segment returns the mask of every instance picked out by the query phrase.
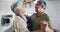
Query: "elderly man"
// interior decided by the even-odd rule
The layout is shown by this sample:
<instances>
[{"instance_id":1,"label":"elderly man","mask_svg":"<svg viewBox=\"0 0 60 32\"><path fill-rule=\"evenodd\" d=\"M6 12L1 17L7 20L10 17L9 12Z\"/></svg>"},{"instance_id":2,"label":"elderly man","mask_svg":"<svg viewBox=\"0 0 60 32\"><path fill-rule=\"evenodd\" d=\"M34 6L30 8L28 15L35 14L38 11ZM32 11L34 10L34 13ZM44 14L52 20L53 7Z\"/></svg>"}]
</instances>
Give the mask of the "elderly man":
<instances>
[{"instance_id":1,"label":"elderly man","mask_svg":"<svg viewBox=\"0 0 60 32\"><path fill-rule=\"evenodd\" d=\"M32 28L33 26L32 31L40 30L41 29L41 25L40 20L42 20L42 19L47 21L48 23L49 28L52 29L50 23L49 16L45 13L44 12L46 8L47 5L45 1L44 0L41 0L37 1L37 2L35 6L35 9L36 13L35 13L31 16L32 26Z\"/></svg>"}]
</instances>

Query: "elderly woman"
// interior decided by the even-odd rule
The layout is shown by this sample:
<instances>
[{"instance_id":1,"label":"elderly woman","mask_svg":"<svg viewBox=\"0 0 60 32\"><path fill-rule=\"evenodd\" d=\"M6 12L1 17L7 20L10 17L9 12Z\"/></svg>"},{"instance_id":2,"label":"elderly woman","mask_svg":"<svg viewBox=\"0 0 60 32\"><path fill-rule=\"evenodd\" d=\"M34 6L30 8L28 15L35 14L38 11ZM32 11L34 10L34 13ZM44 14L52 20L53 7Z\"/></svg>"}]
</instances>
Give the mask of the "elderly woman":
<instances>
[{"instance_id":1,"label":"elderly woman","mask_svg":"<svg viewBox=\"0 0 60 32\"><path fill-rule=\"evenodd\" d=\"M16 16L14 21L13 24L15 32L29 32L29 30L27 28L27 23L26 25L27 20L25 16L24 17L25 13L25 8L23 6L22 2L17 2L15 3L11 6L11 10L15 13Z\"/></svg>"}]
</instances>

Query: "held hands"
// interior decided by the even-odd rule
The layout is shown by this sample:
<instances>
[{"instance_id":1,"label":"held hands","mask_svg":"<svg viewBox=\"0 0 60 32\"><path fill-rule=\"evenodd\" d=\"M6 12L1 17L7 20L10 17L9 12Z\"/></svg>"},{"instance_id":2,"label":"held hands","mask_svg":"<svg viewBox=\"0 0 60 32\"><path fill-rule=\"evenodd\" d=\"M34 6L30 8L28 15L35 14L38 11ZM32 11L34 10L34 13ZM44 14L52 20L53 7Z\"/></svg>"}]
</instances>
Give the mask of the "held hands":
<instances>
[{"instance_id":1,"label":"held hands","mask_svg":"<svg viewBox=\"0 0 60 32\"><path fill-rule=\"evenodd\" d=\"M40 28L42 29L33 31L31 32L54 32L54 30L49 27L48 21L44 20L40 21L41 25L40 24L41 27Z\"/></svg>"},{"instance_id":2,"label":"held hands","mask_svg":"<svg viewBox=\"0 0 60 32\"><path fill-rule=\"evenodd\" d=\"M45 30L47 32L54 32L53 29L50 28L48 22L45 20L41 21L40 20L41 25L41 29Z\"/></svg>"}]
</instances>

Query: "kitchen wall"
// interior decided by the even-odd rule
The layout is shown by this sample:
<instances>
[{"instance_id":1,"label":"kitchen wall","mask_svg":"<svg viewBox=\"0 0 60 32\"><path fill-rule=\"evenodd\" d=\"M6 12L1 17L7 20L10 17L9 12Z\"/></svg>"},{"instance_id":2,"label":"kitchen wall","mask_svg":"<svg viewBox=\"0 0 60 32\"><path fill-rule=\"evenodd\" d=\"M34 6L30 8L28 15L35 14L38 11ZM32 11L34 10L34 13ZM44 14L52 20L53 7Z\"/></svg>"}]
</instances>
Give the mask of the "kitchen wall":
<instances>
[{"instance_id":1,"label":"kitchen wall","mask_svg":"<svg viewBox=\"0 0 60 32\"><path fill-rule=\"evenodd\" d=\"M49 16L50 17L51 23L52 24L52 27L58 30L60 30L60 0L59 1L56 0L56 1L46 1L47 2L47 8L46 11L45 11ZM13 2L16 2L16 0L0 0L0 19L2 15L6 15L6 14L13 14L14 15L14 13L10 10L10 6ZM31 8L30 9L29 8L25 10L28 10L29 9L28 14L31 11L32 12L32 10L34 10L34 7ZM1 25L1 21L0 21L0 25ZM33 9L32 9L33 8Z\"/></svg>"},{"instance_id":2,"label":"kitchen wall","mask_svg":"<svg viewBox=\"0 0 60 32\"><path fill-rule=\"evenodd\" d=\"M51 22L52 25L54 26L52 27L58 30L60 30L60 1L56 1L58 0L54 1L47 1L47 8L45 12L49 15Z\"/></svg>"},{"instance_id":3,"label":"kitchen wall","mask_svg":"<svg viewBox=\"0 0 60 32\"><path fill-rule=\"evenodd\" d=\"M2 15L10 15L8 14L14 15L14 14L11 10L10 8L11 4L17 1L18 0L0 0L0 27L1 25L1 19Z\"/></svg>"}]
</instances>

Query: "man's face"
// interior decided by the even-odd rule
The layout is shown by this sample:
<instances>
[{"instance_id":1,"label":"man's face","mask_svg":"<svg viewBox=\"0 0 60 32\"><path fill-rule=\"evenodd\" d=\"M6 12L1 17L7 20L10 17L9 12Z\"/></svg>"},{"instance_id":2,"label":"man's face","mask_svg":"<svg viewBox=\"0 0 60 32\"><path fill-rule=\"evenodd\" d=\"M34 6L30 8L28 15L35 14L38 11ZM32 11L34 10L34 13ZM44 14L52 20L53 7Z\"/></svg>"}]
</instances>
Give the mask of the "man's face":
<instances>
[{"instance_id":1,"label":"man's face","mask_svg":"<svg viewBox=\"0 0 60 32\"><path fill-rule=\"evenodd\" d=\"M37 2L35 6L35 11L38 13L44 12L44 7Z\"/></svg>"}]
</instances>

